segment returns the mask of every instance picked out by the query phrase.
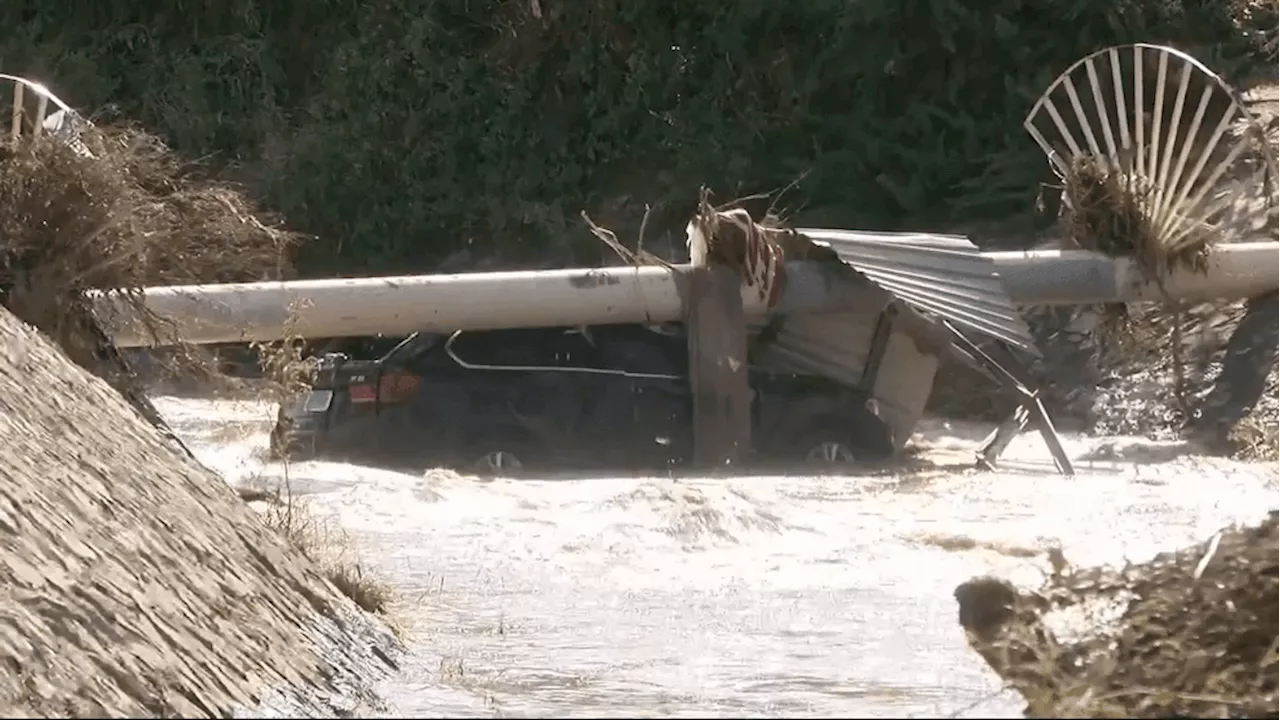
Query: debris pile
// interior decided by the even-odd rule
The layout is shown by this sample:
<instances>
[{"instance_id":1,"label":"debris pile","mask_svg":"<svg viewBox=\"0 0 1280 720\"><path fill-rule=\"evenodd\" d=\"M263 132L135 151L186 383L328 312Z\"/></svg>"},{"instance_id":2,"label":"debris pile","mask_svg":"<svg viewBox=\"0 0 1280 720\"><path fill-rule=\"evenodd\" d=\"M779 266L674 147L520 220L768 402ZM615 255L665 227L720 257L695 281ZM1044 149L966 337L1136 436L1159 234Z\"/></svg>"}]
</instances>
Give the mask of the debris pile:
<instances>
[{"instance_id":1,"label":"debris pile","mask_svg":"<svg viewBox=\"0 0 1280 720\"><path fill-rule=\"evenodd\" d=\"M184 163L151 134L129 128L101 128L82 123L76 144L57 134L5 138L0 146L0 295L9 310L61 340L89 312L85 292L91 289L130 292L151 285L276 279L288 274L293 235L265 224L249 201L233 186L203 178L196 167Z\"/></svg>"},{"instance_id":2,"label":"debris pile","mask_svg":"<svg viewBox=\"0 0 1280 720\"><path fill-rule=\"evenodd\" d=\"M149 285L270 279L289 275L289 253L296 238L261 221L253 206L234 186L201 177L198 168L183 162L157 138L132 128L98 128L73 116L75 134L16 135L0 138L0 305L48 335L80 366L103 376L154 424L163 425L122 358L102 331L89 292L100 291L123 295L156 339L173 340L161 321L146 311L138 290ZM208 354L185 347L173 355L172 373L209 375Z\"/></svg>"},{"instance_id":3,"label":"debris pile","mask_svg":"<svg viewBox=\"0 0 1280 720\"><path fill-rule=\"evenodd\" d=\"M1072 569L1063 563L1038 592L1020 592L1006 581L980 577L955 589L960 621L972 646L1027 703L1027 717L1277 717L1277 616L1278 588L1277 513L1273 511L1261 525L1225 528L1202 545L1160 555L1150 562L1119 568Z\"/></svg>"},{"instance_id":4,"label":"debris pile","mask_svg":"<svg viewBox=\"0 0 1280 720\"><path fill-rule=\"evenodd\" d=\"M1252 459L1275 459L1277 451L1277 301L1274 293L1241 301L1208 303L1152 302L1083 307L1037 307L1024 310L1045 357L1034 369L1050 411L1072 428L1104 434L1131 434L1170 438L1188 434L1209 449ZM1162 147L1164 164L1173 163L1177 171L1160 172L1149 153L1144 164L1132 151L1107 158L1085 153L1062 161L1062 220L1053 237L1035 247L1095 250L1109 255L1132 257L1146 277L1157 280L1170 267L1203 268L1215 245L1237 241L1274 240L1278 208L1274 168L1278 130L1275 83L1262 84L1241 95L1237 113L1222 112L1221 135L1206 132L1219 124L1203 119L1199 134L1191 138L1193 97L1200 98L1207 79L1199 77L1198 86L1187 89L1181 124L1165 123L1171 135ZM966 384L964 373L946 367L939 377L932 410L955 417L996 420L1002 409ZM1178 96L1175 79L1183 75L1170 71L1166 99ZM1217 92L1216 103L1236 102L1234 94ZM1083 70L1076 70L1077 81L1085 82Z\"/></svg>"},{"instance_id":5,"label":"debris pile","mask_svg":"<svg viewBox=\"0 0 1280 720\"><path fill-rule=\"evenodd\" d=\"M163 442L174 438L94 315L91 292L119 292L138 310L145 285L272 278L286 274L291 235L263 224L235 188L201 178L153 137L131 129L98 129L64 112L62 129L41 135L7 134L0 139L0 605L6 609L6 632L0 639L7 672L0 672L0 714L7 716L226 716L243 711L291 716L335 716L378 701L367 683L387 670L397 641L343 598L317 566L266 524L215 474ZM180 354L168 362L176 373L203 369L198 355ZM157 338L169 339L157 320L141 313Z\"/></svg>"}]
</instances>

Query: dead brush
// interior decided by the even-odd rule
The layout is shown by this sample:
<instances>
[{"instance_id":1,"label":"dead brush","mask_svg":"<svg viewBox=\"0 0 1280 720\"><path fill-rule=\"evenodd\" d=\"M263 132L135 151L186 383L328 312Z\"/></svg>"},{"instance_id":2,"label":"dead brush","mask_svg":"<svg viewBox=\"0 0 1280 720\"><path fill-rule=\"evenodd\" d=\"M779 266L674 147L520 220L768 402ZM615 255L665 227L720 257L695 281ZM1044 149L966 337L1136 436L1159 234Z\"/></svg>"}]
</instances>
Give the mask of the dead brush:
<instances>
[{"instance_id":1,"label":"dead brush","mask_svg":"<svg viewBox=\"0 0 1280 720\"><path fill-rule=\"evenodd\" d=\"M1161 230L1160 214L1155 209L1158 190L1150 181L1135 173L1111 166L1092 157L1085 156L1074 159L1064 179L1064 219L1068 239L1077 247L1116 257L1131 257L1145 278L1157 283L1165 273L1182 268L1203 272L1207 269L1207 258L1213 244L1213 236L1209 228L1203 227L1175 240Z\"/></svg>"},{"instance_id":2,"label":"dead brush","mask_svg":"<svg viewBox=\"0 0 1280 720\"><path fill-rule=\"evenodd\" d=\"M317 565L336 590L367 612L386 615L395 596L390 584L374 573L366 571L346 534L321 518L308 504L305 498L294 493L287 469L282 477L270 480L260 479L255 486L243 489L240 494L247 502L263 502L259 514L263 522L294 549Z\"/></svg>"},{"instance_id":3,"label":"dead brush","mask_svg":"<svg viewBox=\"0 0 1280 720\"><path fill-rule=\"evenodd\" d=\"M182 344L169 325L146 308L141 290L148 286L275 279L289 275L289 252L296 237L261 220L251 204L234 186L210 180L173 154L157 138L131 128L80 127L82 145L75 147L55 135L0 140L0 300L12 313L52 337L77 364L104 377L160 429L167 429L100 324L93 292L119 296L156 344L177 346L164 356L164 371L176 375L217 375L208 352ZM290 489L287 471L280 487L259 496L279 498L264 510L265 519L294 547L317 561L338 587L369 611L384 612L387 591L351 561L344 545L326 534ZM278 398L306 386L310 371L295 336L264 348L264 363Z\"/></svg>"},{"instance_id":4,"label":"dead brush","mask_svg":"<svg viewBox=\"0 0 1280 720\"><path fill-rule=\"evenodd\" d=\"M1233 456L1241 460L1257 462L1275 462L1280 459L1280 442L1278 442L1276 417L1262 418L1251 415L1235 425L1228 433L1228 439L1232 445Z\"/></svg>"},{"instance_id":5,"label":"dead brush","mask_svg":"<svg viewBox=\"0 0 1280 720\"><path fill-rule=\"evenodd\" d=\"M252 486L243 490L241 496L267 502L261 514L265 522L296 549L318 564L336 589L369 613L385 614L395 596L391 586L375 573L367 572L352 548L349 538L328 528L294 491L287 457L282 462L282 475L269 481L261 478ZM296 331L296 319L304 309L296 305L291 307L283 338L275 342L258 342L251 345L258 357L263 373L267 397L281 407L287 407L301 394L309 391L314 381L316 360L303 354L305 340Z\"/></svg>"},{"instance_id":6,"label":"dead brush","mask_svg":"<svg viewBox=\"0 0 1280 720\"><path fill-rule=\"evenodd\" d=\"M99 374L110 343L101 331L92 292L119 296L157 344L176 344L171 327L147 310L140 290L147 286L262 279L287 275L294 236L259 219L254 207L234 186L204 178L195 167L182 161L153 136L131 128L98 128L82 123L76 146L55 135L7 137L0 141L0 301L17 316L51 336L76 363ZM172 364L198 373L211 371L194 352L173 353Z\"/></svg>"},{"instance_id":7,"label":"dead brush","mask_svg":"<svg viewBox=\"0 0 1280 720\"><path fill-rule=\"evenodd\" d=\"M1277 717L1277 551L1276 512L1260 525L1224 529L1204 544L1119 569L1063 567L1036 592L1017 592L1007 583L987 578L973 580L957 588L956 597L970 644L1028 703L1028 717Z\"/></svg>"},{"instance_id":8,"label":"dead brush","mask_svg":"<svg viewBox=\"0 0 1280 720\"><path fill-rule=\"evenodd\" d=\"M316 364L315 358L304 356L305 339L296 332L296 319L301 309L295 305L290 308L289 320L285 322L285 336L280 340L272 342L255 342L250 344L251 349L257 355L263 376L273 400L280 404L285 404L302 392L308 391L313 383Z\"/></svg>"},{"instance_id":9,"label":"dead brush","mask_svg":"<svg viewBox=\"0 0 1280 720\"><path fill-rule=\"evenodd\" d=\"M1071 163L1063 184L1063 222L1068 245L1114 257L1129 257L1144 279L1162 288L1162 277L1178 269L1206 273L1215 235L1206 225L1173 240L1163 229L1156 207L1159 189L1138 173L1126 171L1127 161L1115 166L1090 156L1080 156ZM1155 358L1168 358L1177 410L1184 419L1190 416L1189 380L1183 359L1183 327L1181 306L1169 299L1164 302L1166 313L1138 313L1128 304L1117 303L1100 306L1099 343L1111 356L1134 365Z\"/></svg>"}]
</instances>

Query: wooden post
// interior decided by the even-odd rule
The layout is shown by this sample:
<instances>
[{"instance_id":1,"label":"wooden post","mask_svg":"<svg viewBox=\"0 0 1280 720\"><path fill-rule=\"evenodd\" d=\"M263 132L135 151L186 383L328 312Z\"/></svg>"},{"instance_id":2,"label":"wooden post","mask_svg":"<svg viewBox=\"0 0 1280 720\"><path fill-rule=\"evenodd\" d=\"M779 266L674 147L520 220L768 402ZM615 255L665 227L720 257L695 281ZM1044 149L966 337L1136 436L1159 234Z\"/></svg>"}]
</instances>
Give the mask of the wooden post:
<instances>
[{"instance_id":1,"label":"wooden post","mask_svg":"<svg viewBox=\"0 0 1280 720\"><path fill-rule=\"evenodd\" d=\"M690 387L693 398L694 465L708 470L738 463L751 444L751 393L748 381L747 360L747 330L739 275L728 268L712 265L691 267L687 274L689 309L687 321L690 364Z\"/></svg>"}]
</instances>

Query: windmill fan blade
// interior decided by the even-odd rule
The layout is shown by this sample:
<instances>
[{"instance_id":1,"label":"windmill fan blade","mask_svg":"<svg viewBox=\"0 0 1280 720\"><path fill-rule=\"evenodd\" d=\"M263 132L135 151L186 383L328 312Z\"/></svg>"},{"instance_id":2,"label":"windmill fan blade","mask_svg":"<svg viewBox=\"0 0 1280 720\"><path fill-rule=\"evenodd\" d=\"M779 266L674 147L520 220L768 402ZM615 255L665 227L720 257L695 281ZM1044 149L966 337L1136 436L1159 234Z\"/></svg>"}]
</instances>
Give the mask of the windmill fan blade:
<instances>
[{"instance_id":1,"label":"windmill fan blade","mask_svg":"<svg viewBox=\"0 0 1280 720\"><path fill-rule=\"evenodd\" d=\"M91 124L41 84L17 76L0 73L0 118L8 132L8 140L12 141L27 137L39 137L46 134L63 138L80 154L92 156L91 152L81 139L82 130Z\"/></svg>"},{"instance_id":2,"label":"windmill fan blade","mask_svg":"<svg viewBox=\"0 0 1280 720\"><path fill-rule=\"evenodd\" d=\"M1046 154L1055 171L1068 180L1083 168L1096 175L1111 177L1136 198L1130 215L1138 219L1144 238L1130 238L1130 245L1173 255L1193 245L1205 246L1274 230L1276 197L1274 183L1276 159L1267 142L1265 127L1251 113L1238 93L1194 58L1176 49L1144 44L1108 48L1088 55L1059 76L1039 98L1024 121L1024 127ZM1073 201L1070 193L1063 193L1068 212Z\"/></svg>"}]
</instances>

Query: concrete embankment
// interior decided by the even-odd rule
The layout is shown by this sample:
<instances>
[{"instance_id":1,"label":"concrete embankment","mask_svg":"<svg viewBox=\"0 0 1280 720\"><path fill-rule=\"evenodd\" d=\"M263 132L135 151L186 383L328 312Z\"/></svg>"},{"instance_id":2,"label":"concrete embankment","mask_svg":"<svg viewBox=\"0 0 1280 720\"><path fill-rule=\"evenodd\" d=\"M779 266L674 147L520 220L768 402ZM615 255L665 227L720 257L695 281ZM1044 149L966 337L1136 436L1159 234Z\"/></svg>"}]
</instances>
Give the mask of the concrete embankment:
<instances>
[{"instance_id":1,"label":"concrete embankment","mask_svg":"<svg viewBox=\"0 0 1280 720\"><path fill-rule=\"evenodd\" d=\"M398 645L386 628L343 598L312 564L265 524L217 475L165 444L160 434L104 382L76 366L39 333L0 308L0 716L175 717L246 715L351 717L377 709L374 682L394 670Z\"/></svg>"}]
</instances>

